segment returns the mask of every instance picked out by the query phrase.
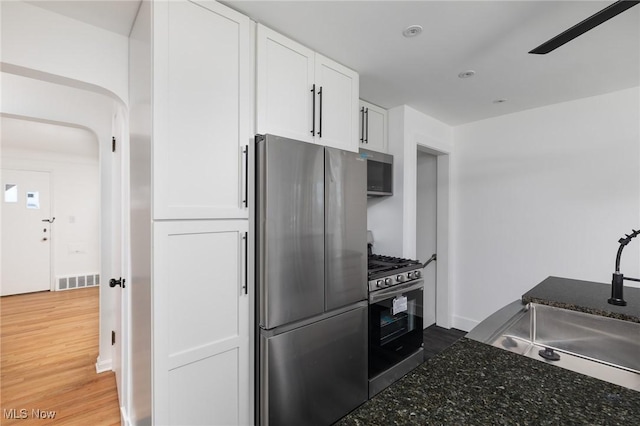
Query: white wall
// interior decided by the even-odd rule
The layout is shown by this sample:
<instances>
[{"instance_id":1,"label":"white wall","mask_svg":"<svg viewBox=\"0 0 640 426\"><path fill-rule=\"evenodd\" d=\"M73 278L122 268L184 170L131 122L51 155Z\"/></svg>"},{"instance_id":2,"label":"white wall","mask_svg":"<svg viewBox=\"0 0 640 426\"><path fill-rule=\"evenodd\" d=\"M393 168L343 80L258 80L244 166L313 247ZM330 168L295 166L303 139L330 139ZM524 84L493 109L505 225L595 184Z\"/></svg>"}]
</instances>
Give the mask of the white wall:
<instances>
[{"instance_id":1,"label":"white wall","mask_svg":"<svg viewBox=\"0 0 640 426\"><path fill-rule=\"evenodd\" d=\"M96 145L95 154L92 158L64 155L44 151L9 150L2 148L2 168L41 171L50 171L52 187L52 217L57 218L52 226L53 254L53 277L60 276L100 273L99 222L99 184L97 142L94 135L87 132L88 142ZM6 141L3 131L3 146Z\"/></svg>"},{"instance_id":2,"label":"white wall","mask_svg":"<svg viewBox=\"0 0 640 426\"><path fill-rule=\"evenodd\" d=\"M131 425L151 425L153 404L152 399L152 298L152 261L151 232L152 216L151 207L152 121L152 111L151 107L152 71L151 39L152 29L152 5L145 0L138 12L130 37L130 129L131 133L130 150L131 164L137 165L130 170L131 230L131 270L130 303L131 309L129 358L131 366L130 387L130 401L126 404Z\"/></svg>"},{"instance_id":3,"label":"white wall","mask_svg":"<svg viewBox=\"0 0 640 426\"><path fill-rule=\"evenodd\" d=\"M416 238L417 186L417 158L418 146L428 149L439 154L449 154L453 149L453 129L449 126L410 107L404 105L404 137L405 141L404 152L404 162L405 166L403 170L404 192L403 202L404 208L403 231L403 253L406 258L417 258L416 250L417 244Z\"/></svg>"},{"instance_id":4,"label":"white wall","mask_svg":"<svg viewBox=\"0 0 640 426\"><path fill-rule=\"evenodd\" d=\"M74 125L89 129L97 135L100 152L100 187L102 208L100 217L101 249L100 268L104 283L112 274L112 258L117 240L112 237L119 232L114 228L118 223L112 212L112 195L117 194L118 188L112 188L112 159L110 147L114 120L122 120L115 115L128 101L128 38L20 1L1 1L0 5L1 17L2 113ZM111 367L111 332L115 327L117 314L113 291L106 286L100 286L100 354L96 365L101 372Z\"/></svg>"},{"instance_id":5,"label":"white wall","mask_svg":"<svg viewBox=\"0 0 640 426\"><path fill-rule=\"evenodd\" d=\"M388 110L389 128L389 143L388 153L394 155L394 196L388 197L372 198L368 200L368 229L373 231L375 240L374 251L382 254L412 258L416 258L416 235L417 147L422 146L444 154L452 151L453 132L451 127L405 105Z\"/></svg>"},{"instance_id":6,"label":"white wall","mask_svg":"<svg viewBox=\"0 0 640 426\"><path fill-rule=\"evenodd\" d=\"M50 74L49 78L59 77L65 79L65 83L74 84L68 80L74 80L81 87L88 84L105 93L111 93L127 104L128 94L128 38L123 36L41 8L21 1L1 1L0 5L1 9L1 46L3 71L22 74L33 70L39 77L44 73Z\"/></svg>"},{"instance_id":7,"label":"white wall","mask_svg":"<svg viewBox=\"0 0 640 426\"><path fill-rule=\"evenodd\" d=\"M375 239L374 252L389 255L422 260L417 250L417 197L418 186L417 177L418 149L437 155L437 181L436 194L437 202L436 251L439 257L435 266L438 290L436 294L436 323L440 326L447 328L451 327L451 301L449 281L450 272L449 219L449 204L450 192L449 185L450 167L449 154L453 149L453 131L451 127L419 112L410 107L405 105L389 110L389 153L394 156L394 196L368 200L368 229L372 230Z\"/></svg>"},{"instance_id":8,"label":"white wall","mask_svg":"<svg viewBox=\"0 0 640 426\"><path fill-rule=\"evenodd\" d=\"M393 176L393 196L373 197L367 199L367 229L372 231L374 239L373 253L401 257L403 240L402 236L403 224L403 199L404 187L402 170L404 166L404 109L400 107L389 111L388 119L389 129L388 139L389 143L388 153L394 155Z\"/></svg>"},{"instance_id":9,"label":"white wall","mask_svg":"<svg viewBox=\"0 0 640 426\"><path fill-rule=\"evenodd\" d=\"M128 147L128 51L128 37L63 16L22 1L1 1L0 6L1 18L2 113L51 122L75 125L88 129L97 136L100 155L100 243L101 247L100 270L104 285L112 277L127 276L127 256L127 240L121 240L120 226L128 231L128 215L122 214L129 206L120 196L128 186L126 164L128 156L124 150L111 154L111 136L118 137L120 148ZM127 320L126 293L100 285L100 349L96 366L99 372L111 369L112 350L111 331ZM120 308L123 304L126 310L121 314ZM121 337L127 338L125 330ZM116 370L120 365L116 359Z\"/></svg>"},{"instance_id":10,"label":"white wall","mask_svg":"<svg viewBox=\"0 0 640 426\"><path fill-rule=\"evenodd\" d=\"M455 190L452 208L454 225L454 326L467 330L503 305L516 299L549 275L609 283L613 272L618 239L640 226L640 89L634 88L605 95L558 104L477 122L455 128L455 153L453 164ZM621 272L630 277L640 277L640 241L633 240L623 252Z\"/></svg>"}]
</instances>

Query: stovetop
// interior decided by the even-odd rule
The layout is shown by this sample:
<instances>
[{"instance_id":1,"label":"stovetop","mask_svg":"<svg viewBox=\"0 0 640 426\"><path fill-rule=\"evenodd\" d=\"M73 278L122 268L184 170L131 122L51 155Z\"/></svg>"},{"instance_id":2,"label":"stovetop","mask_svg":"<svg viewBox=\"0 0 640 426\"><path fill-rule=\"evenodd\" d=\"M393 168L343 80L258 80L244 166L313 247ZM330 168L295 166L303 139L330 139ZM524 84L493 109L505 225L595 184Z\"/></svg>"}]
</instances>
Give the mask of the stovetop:
<instances>
[{"instance_id":1,"label":"stovetop","mask_svg":"<svg viewBox=\"0 0 640 426\"><path fill-rule=\"evenodd\" d=\"M375 291L387 287L418 279L421 277L422 264L416 260L406 259L395 257L372 254L368 255L368 271L369 291Z\"/></svg>"},{"instance_id":2,"label":"stovetop","mask_svg":"<svg viewBox=\"0 0 640 426\"><path fill-rule=\"evenodd\" d=\"M392 273L404 268L408 267L411 269L415 269L416 265L421 265L419 261L395 257L371 254L368 258L368 275L370 279L379 275L379 274L388 272Z\"/></svg>"}]
</instances>

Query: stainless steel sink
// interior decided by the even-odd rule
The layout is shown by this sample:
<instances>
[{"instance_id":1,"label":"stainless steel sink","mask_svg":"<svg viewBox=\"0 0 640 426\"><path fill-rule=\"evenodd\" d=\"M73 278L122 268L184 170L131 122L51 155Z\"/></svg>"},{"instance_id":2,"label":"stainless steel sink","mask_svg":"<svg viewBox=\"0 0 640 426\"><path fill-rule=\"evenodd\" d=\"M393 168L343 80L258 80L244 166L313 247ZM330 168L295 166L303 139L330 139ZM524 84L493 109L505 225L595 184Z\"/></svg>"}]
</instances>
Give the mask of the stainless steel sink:
<instances>
[{"instance_id":1,"label":"stainless steel sink","mask_svg":"<svg viewBox=\"0 0 640 426\"><path fill-rule=\"evenodd\" d=\"M635 390L640 392L640 324L589 314L532 303L524 306L515 302L490 317L473 330L467 337L487 343L502 349L545 362ZM554 354L559 356L558 360L544 359L546 349L546 355ZM509 315L517 308L515 314Z\"/></svg>"}]
</instances>

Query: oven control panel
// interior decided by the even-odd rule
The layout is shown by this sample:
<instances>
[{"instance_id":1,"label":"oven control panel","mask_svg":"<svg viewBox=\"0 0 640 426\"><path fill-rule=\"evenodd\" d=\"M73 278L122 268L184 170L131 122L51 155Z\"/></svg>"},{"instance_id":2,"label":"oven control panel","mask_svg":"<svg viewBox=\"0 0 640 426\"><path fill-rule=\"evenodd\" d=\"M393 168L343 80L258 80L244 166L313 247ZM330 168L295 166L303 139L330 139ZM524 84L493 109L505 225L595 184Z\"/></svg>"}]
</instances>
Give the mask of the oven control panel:
<instances>
[{"instance_id":1,"label":"oven control panel","mask_svg":"<svg viewBox=\"0 0 640 426\"><path fill-rule=\"evenodd\" d=\"M369 291L374 291L393 286L416 280L422 277L421 270L411 270L413 271L395 273L386 277L383 277L371 280L368 283Z\"/></svg>"}]
</instances>

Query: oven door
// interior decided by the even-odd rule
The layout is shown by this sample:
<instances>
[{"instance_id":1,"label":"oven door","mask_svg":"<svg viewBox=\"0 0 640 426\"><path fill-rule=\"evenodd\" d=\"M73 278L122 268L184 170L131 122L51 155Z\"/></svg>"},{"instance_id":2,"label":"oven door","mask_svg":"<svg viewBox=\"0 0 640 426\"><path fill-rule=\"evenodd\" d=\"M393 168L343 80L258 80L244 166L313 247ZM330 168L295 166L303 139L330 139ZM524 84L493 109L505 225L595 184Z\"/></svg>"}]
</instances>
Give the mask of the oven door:
<instances>
[{"instance_id":1,"label":"oven door","mask_svg":"<svg viewBox=\"0 0 640 426\"><path fill-rule=\"evenodd\" d=\"M423 345L423 280L418 280L403 285L370 293L369 300L369 378L371 379L418 351Z\"/></svg>"}]
</instances>

